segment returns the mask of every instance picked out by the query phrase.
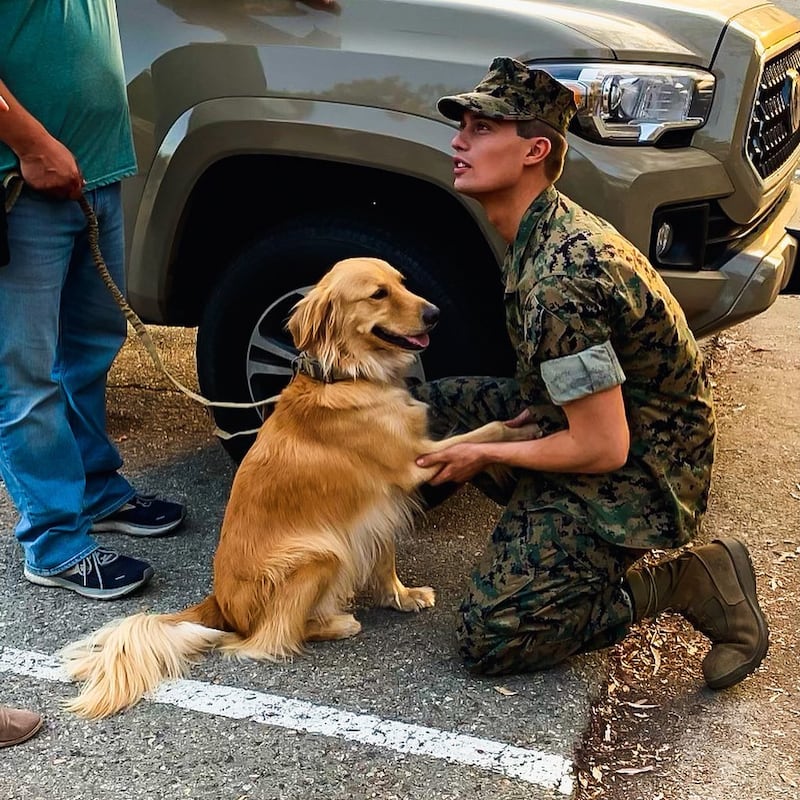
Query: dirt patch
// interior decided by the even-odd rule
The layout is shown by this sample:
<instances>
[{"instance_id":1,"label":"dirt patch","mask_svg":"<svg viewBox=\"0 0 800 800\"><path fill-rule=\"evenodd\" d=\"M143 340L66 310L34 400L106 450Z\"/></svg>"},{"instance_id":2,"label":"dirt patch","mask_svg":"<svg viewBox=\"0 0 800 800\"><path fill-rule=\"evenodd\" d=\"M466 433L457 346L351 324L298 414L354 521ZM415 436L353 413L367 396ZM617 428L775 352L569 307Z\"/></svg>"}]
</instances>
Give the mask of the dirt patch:
<instances>
[{"instance_id":1,"label":"dirt patch","mask_svg":"<svg viewBox=\"0 0 800 800\"><path fill-rule=\"evenodd\" d=\"M607 687L593 706L590 728L576 757L578 776L577 800L719 800L737 796L761 800L800 797L800 699L798 613L800 598L800 425L796 406L800 393L800 297L781 297L768 313L702 343L713 375L720 432L710 506L700 543L721 535L736 535L748 544L756 570L760 601L771 628L770 652L761 668L740 685L718 693L705 688L700 665L709 645L678 615L665 615L633 627L627 637L610 651Z\"/></svg>"}]
</instances>

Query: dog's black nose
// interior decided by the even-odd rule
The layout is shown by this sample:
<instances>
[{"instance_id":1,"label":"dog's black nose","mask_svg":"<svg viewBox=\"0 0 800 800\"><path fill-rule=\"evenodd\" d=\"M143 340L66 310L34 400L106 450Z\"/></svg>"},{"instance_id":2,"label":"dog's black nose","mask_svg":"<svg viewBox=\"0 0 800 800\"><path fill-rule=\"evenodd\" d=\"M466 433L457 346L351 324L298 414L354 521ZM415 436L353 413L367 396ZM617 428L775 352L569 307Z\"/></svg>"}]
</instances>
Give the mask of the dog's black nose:
<instances>
[{"instance_id":1,"label":"dog's black nose","mask_svg":"<svg viewBox=\"0 0 800 800\"><path fill-rule=\"evenodd\" d=\"M440 311L438 307L431 305L427 305L423 311L422 318L425 325L432 328L434 326L438 323L440 315Z\"/></svg>"}]
</instances>

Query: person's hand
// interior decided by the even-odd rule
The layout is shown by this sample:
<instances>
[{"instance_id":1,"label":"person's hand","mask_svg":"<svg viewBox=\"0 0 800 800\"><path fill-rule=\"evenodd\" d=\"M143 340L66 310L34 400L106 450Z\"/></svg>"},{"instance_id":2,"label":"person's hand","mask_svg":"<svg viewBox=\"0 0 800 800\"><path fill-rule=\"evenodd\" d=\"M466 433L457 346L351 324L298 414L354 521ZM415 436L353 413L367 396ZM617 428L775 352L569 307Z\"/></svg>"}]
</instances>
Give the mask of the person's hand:
<instances>
[{"instance_id":1,"label":"person's hand","mask_svg":"<svg viewBox=\"0 0 800 800\"><path fill-rule=\"evenodd\" d=\"M540 426L534 420L534 416L530 409L526 409L512 419L503 422L506 427L522 431L522 435L527 439L538 439L543 436L543 432Z\"/></svg>"},{"instance_id":2,"label":"person's hand","mask_svg":"<svg viewBox=\"0 0 800 800\"><path fill-rule=\"evenodd\" d=\"M464 483L486 468L486 461L481 450L481 445L471 444L458 444L437 452L426 454L416 459L416 464L421 467L441 467L438 473L427 482L433 485L438 485L449 482Z\"/></svg>"},{"instance_id":3,"label":"person's hand","mask_svg":"<svg viewBox=\"0 0 800 800\"><path fill-rule=\"evenodd\" d=\"M33 189L58 199L78 199L83 189L85 181L72 152L56 139L45 134L23 153L18 153L21 174L26 184Z\"/></svg>"},{"instance_id":4,"label":"person's hand","mask_svg":"<svg viewBox=\"0 0 800 800\"><path fill-rule=\"evenodd\" d=\"M530 409L526 408L522 412L512 419L505 421L505 426L512 428L521 428L528 424L533 422L533 416Z\"/></svg>"}]
</instances>

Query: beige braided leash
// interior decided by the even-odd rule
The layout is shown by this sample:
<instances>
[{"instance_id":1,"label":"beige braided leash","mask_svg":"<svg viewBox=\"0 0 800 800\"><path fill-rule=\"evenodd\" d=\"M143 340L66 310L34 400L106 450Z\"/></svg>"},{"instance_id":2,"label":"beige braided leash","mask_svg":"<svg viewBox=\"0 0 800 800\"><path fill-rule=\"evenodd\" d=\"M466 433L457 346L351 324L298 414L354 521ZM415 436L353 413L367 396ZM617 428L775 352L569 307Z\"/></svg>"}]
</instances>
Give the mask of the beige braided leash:
<instances>
[{"instance_id":1,"label":"beige braided leash","mask_svg":"<svg viewBox=\"0 0 800 800\"><path fill-rule=\"evenodd\" d=\"M142 321L130 306L110 274L99 247L99 227L96 215L84 194L80 194L78 201L87 219L90 250L96 267L104 283L138 336L157 368L184 394L207 408L224 408L247 409L260 407L277 402L279 395L251 403L212 401L188 388L172 375L163 363L154 342ZM258 428L234 433L224 431L217 427L214 432L219 438L228 439L243 435L257 434Z\"/></svg>"}]
</instances>

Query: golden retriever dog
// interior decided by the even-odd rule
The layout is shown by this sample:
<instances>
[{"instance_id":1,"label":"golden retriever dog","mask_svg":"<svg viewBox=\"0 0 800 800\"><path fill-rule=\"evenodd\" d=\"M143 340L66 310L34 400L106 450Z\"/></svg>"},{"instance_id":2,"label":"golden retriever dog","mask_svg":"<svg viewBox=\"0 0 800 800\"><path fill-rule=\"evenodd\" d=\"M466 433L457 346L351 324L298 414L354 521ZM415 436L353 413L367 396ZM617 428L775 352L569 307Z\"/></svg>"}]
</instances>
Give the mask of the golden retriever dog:
<instances>
[{"instance_id":1,"label":"golden retriever dog","mask_svg":"<svg viewBox=\"0 0 800 800\"><path fill-rule=\"evenodd\" d=\"M435 605L432 587L406 588L395 571L395 536L410 529L417 505L416 490L437 471L416 466L415 457L463 441L495 441L529 438L529 431L495 422L469 433L437 442L428 438L426 406L409 396L402 379L418 353L429 344L429 330L438 322L439 309L404 287L401 274L386 262L372 258L352 258L337 263L293 310L287 326L300 353L293 378L283 391L235 474L213 563L213 593L199 603L175 614L136 614L112 623L61 651L66 671L83 686L67 708L85 717L98 718L129 708L164 679L185 676L191 665L213 648L235 657L275 660L301 653L305 642L353 637L362 627L348 608L356 591L369 591L378 605L408 612Z\"/></svg>"}]
</instances>

